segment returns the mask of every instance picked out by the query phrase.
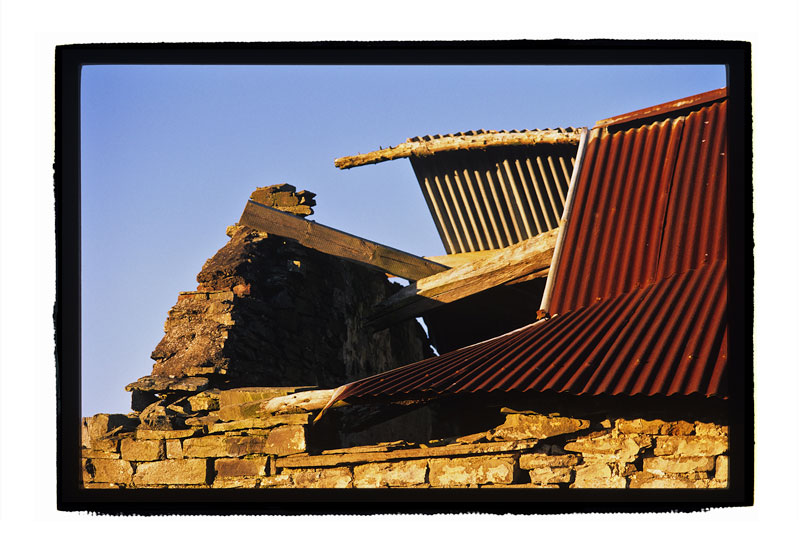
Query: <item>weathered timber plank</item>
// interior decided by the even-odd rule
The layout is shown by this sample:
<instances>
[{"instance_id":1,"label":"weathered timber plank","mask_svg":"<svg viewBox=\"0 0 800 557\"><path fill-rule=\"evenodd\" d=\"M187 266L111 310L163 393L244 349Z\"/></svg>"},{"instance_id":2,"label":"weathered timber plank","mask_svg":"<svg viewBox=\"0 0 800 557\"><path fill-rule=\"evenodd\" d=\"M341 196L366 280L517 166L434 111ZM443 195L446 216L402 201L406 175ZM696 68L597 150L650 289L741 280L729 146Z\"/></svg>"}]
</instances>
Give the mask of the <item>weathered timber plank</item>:
<instances>
[{"instance_id":1,"label":"weathered timber plank","mask_svg":"<svg viewBox=\"0 0 800 557\"><path fill-rule=\"evenodd\" d=\"M471 149L481 149L494 146L508 146L542 144L577 144L580 137L580 130L567 131L553 129L549 130L531 130L520 132L500 132L446 137L433 139L426 141L412 141L400 144L396 146L378 150L369 153L338 158L333 162L337 168L344 169L412 156L427 156L437 152Z\"/></svg>"},{"instance_id":2,"label":"weathered timber plank","mask_svg":"<svg viewBox=\"0 0 800 557\"><path fill-rule=\"evenodd\" d=\"M250 200L249 200L238 224L249 226L257 230L293 239L308 248L354 261L393 275L412 280L417 280L447 270L447 266L386 246L298 217L293 216Z\"/></svg>"},{"instance_id":3,"label":"weathered timber plank","mask_svg":"<svg viewBox=\"0 0 800 557\"><path fill-rule=\"evenodd\" d=\"M419 279L416 283L404 288L377 306L366 324L376 330L380 330L400 321L417 316L436 307L500 285L529 279L542 274L550 265L558 232L557 228L501 250L496 254L481 260L475 261L423 279Z\"/></svg>"},{"instance_id":4,"label":"weathered timber plank","mask_svg":"<svg viewBox=\"0 0 800 557\"><path fill-rule=\"evenodd\" d=\"M452 268L466 264L475 261L485 259L502 251L501 249L492 249L488 250L483 250L479 251L458 253L434 256L424 256L425 259L445 265Z\"/></svg>"}]
</instances>

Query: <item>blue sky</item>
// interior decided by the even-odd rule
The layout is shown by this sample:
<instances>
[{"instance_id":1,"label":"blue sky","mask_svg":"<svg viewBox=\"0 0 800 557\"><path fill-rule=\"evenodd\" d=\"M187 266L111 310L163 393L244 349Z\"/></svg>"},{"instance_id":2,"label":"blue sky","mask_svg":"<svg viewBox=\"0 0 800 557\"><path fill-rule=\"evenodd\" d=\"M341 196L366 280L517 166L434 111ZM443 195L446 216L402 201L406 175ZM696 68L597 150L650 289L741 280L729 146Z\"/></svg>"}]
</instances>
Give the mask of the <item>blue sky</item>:
<instances>
[{"instance_id":1,"label":"blue sky","mask_svg":"<svg viewBox=\"0 0 800 557\"><path fill-rule=\"evenodd\" d=\"M318 193L314 220L421 256L445 253L407 159L347 170L336 169L333 159L400 143L410 136L480 129L508 129L591 126L596 120L724 86L726 70L721 66L194 66L88 66L83 69L81 101L82 205L82 414L130 411L130 397L123 386L151 372L150 353L163 335L163 323L180 290L193 290L200 267L226 242L225 227L238 221L250 192L256 187L285 182Z\"/></svg>"}]
</instances>

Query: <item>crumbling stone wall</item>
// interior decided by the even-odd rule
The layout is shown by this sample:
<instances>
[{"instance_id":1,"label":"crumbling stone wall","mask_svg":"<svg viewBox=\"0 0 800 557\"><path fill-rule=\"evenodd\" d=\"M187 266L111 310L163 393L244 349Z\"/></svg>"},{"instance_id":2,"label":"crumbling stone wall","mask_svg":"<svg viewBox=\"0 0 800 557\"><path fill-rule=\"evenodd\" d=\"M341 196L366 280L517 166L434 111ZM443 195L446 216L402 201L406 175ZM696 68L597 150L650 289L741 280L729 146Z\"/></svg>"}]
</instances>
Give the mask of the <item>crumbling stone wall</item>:
<instances>
[{"instance_id":1,"label":"crumbling stone wall","mask_svg":"<svg viewBox=\"0 0 800 557\"><path fill-rule=\"evenodd\" d=\"M155 362L152 373L125 387L132 392L132 410L142 411L160 398L169 405L184 404L188 396L205 390L240 386L313 385L322 388L334 387L371 374L424 359L432 354L426 335L418 323L412 320L373 334L361 326L372 307L401 288L387 280L385 274L339 258L311 250L291 240L258 232L245 226L232 226L226 231L231 240L206 262L197 277L198 285L195 291L181 292L166 321L165 334L151 355ZM256 189L251 198L263 204L302 216L311 214L314 194L284 184Z\"/></svg>"},{"instance_id":2,"label":"crumbling stone wall","mask_svg":"<svg viewBox=\"0 0 800 557\"><path fill-rule=\"evenodd\" d=\"M321 450L316 444L312 413L263 414L261 402L295 391L291 388L258 387L206 392L189 397L188 404L199 411L176 429L162 422L158 429L132 415L99 414L83 420L83 481L86 488L163 488L167 487L258 488L286 487L311 488L417 487L546 488L725 488L728 481L728 426L714 422L609 417L588 419L503 408L500 426L460 437L412 443L399 439L368 446Z\"/></svg>"}]
</instances>

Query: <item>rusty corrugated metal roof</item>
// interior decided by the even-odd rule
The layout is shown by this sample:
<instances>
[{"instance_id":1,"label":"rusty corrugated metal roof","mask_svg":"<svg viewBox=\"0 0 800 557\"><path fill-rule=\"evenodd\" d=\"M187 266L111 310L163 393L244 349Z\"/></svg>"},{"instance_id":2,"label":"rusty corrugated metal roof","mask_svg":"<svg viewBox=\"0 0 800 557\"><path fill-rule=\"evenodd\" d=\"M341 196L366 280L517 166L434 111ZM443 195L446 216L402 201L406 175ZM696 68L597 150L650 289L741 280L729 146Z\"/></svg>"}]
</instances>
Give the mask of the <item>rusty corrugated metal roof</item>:
<instances>
[{"instance_id":1,"label":"rusty corrugated metal roof","mask_svg":"<svg viewBox=\"0 0 800 557\"><path fill-rule=\"evenodd\" d=\"M718 261L599 303L538 322L496 338L348 384L338 394L337 399L366 400L376 396L394 398L484 392L553 392L586 395L648 395L698 394L725 397L726 389L724 372L727 358L727 262Z\"/></svg>"},{"instance_id":2,"label":"rusty corrugated metal roof","mask_svg":"<svg viewBox=\"0 0 800 557\"><path fill-rule=\"evenodd\" d=\"M630 128L593 129L577 176L571 215L561 243L558 269L549 279L554 283L548 307L554 317L484 342L340 387L334 400L424 396L484 392L554 392L590 395L617 394L727 396L727 244L726 99L718 94L715 99L680 115L659 112L660 121L635 127L636 118L630 120Z\"/></svg>"},{"instance_id":3,"label":"rusty corrugated metal roof","mask_svg":"<svg viewBox=\"0 0 800 557\"><path fill-rule=\"evenodd\" d=\"M553 315L588 305L711 261L727 258L726 167L726 99L686 115L612 133L598 129L592 130L576 186L578 194L573 201L568 233L564 235L556 275L548 279L553 281L552 296L544 309Z\"/></svg>"}]
</instances>

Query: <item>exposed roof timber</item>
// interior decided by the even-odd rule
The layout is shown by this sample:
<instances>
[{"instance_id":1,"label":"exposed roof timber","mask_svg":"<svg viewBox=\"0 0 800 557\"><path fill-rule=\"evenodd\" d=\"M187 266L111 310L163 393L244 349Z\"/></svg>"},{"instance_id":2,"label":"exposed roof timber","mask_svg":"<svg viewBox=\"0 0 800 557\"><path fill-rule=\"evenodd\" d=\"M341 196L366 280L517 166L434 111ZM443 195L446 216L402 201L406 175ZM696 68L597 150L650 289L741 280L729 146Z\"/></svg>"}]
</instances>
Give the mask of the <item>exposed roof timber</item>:
<instances>
[{"instance_id":1,"label":"exposed roof timber","mask_svg":"<svg viewBox=\"0 0 800 557\"><path fill-rule=\"evenodd\" d=\"M375 311L369 318L367 324L377 331L409 318L418 316L445 303L452 302L491 288L523 279L528 280L549 267L559 229L554 229L504 249L498 250L494 255L462 265L420 280L404 288L377 306Z\"/></svg>"},{"instance_id":2,"label":"exposed roof timber","mask_svg":"<svg viewBox=\"0 0 800 557\"><path fill-rule=\"evenodd\" d=\"M386 246L298 217L294 216L249 200L238 224L249 226L260 231L296 240L304 246L318 251L350 260L390 274L412 280L416 280L448 270L447 266Z\"/></svg>"},{"instance_id":3,"label":"exposed roof timber","mask_svg":"<svg viewBox=\"0 0 800 557\"><path fill-rule=\"evenodd\" d=\"M596 122L595 127L608 127L624 123L628 123L665 114L718 100L727 96L727 87L706 92L665 103L605 119L600 120Z\"/></svg>"},{"instance_id":4,"label":"exposed roof timber","mask_svg":"<svg viewBox=\"0 0 800 557\"><path fill-rule=\"evenodd\" d=\"M449 136L419 141L411 141L392 147L375 151L369 153L339 158L334 161L337 168L344 169L413 156L423 157L439 152L459 150L480 149L495 146L512 146L542 144L577 144L580 137L580 130L570 130L548 129L546 130L530 130L515 132L504 132L484 133L473 135L463 135Z\"/></svg>"},{"instance_id":5,"label":"exposed roof timber","mask_svg":"<svg viewBox=\"0 0 800 557\"><path fill-rule=\"evenodd\" d=\"M494 249L478 251L458 253L434 256L423 256L428 260L433 261L452 268L466 264L474 261L478 261L501 252L504 250L502 249Z\"/></svg>"}]
</instances>

